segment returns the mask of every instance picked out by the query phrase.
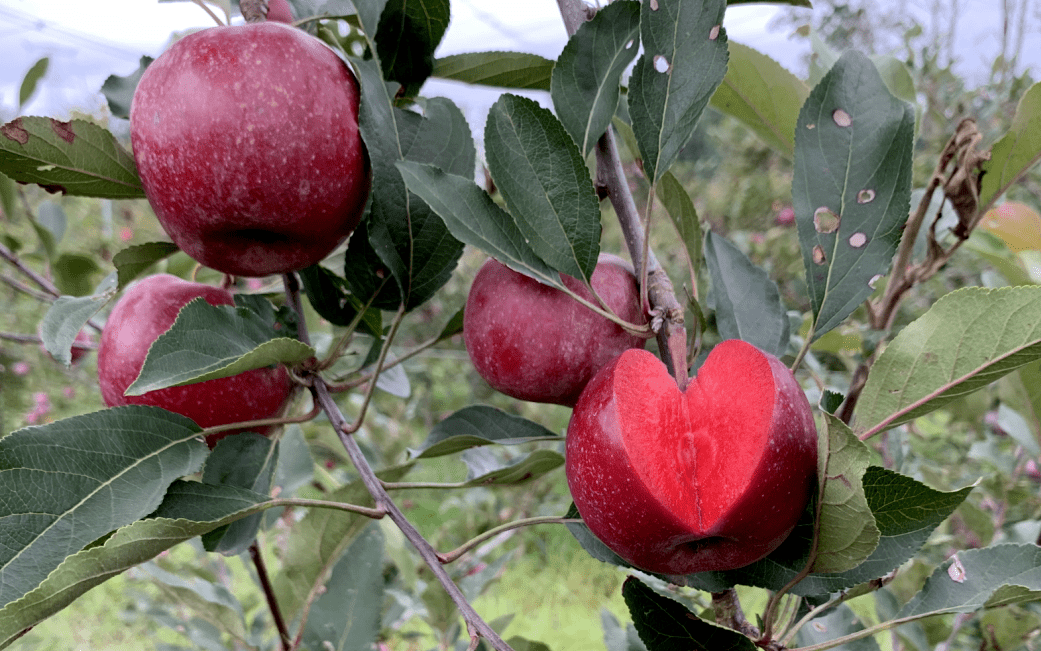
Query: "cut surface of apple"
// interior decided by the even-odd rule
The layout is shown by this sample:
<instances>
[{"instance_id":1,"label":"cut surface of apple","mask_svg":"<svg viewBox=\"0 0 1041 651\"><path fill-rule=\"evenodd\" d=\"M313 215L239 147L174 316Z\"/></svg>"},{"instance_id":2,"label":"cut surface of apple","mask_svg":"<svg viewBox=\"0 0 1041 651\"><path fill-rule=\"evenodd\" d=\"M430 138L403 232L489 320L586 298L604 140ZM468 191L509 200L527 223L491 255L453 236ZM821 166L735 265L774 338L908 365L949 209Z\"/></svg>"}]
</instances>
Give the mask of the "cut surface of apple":
<instances>
[{"instance_id":1,"label":"cut surface of apple","mask_svg":"<svg viewBox=\"0 0 1041 651\"><path fill-rule=\"evenodd\" d=\"M714 348L685 392L681 392L661 361L647 351L629 349L591 381L577 403L568 429L566 472L576 506L592 532L630 564L648 571L682 575L702 571L736 569L768 555L789 535L807 505L816 484L817 438L810 405L791 372L778 359L744 342L729 339Z\"/></svg>"}]
</instances>

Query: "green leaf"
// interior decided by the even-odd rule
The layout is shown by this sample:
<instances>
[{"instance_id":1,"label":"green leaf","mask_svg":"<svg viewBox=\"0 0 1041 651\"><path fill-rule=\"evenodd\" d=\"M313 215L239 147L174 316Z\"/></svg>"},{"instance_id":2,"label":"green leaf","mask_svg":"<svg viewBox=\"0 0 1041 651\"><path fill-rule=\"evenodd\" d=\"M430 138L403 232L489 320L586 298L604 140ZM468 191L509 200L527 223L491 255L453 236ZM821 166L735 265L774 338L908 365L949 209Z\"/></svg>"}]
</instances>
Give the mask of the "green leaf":
<instances>
[{"instance_id":1,"label":"green leaf","mask_svg":"<svg viewBox=\"0 0 1041 651\"><path fill-rule=\"evenodd\" d=\"M93 295L84 297L61 296L52 303L41 322L40 334L45 348L50 355L60 363L67 365L71 364L71 349L77 335L84 327L90 319L94 317L115 294L115 279L111 273L99 286Z\"/></svg>"},{"instance_id":2,"label":"green leaf","mask_svg":"<svg viewBox=\"0 0 1041 651\"><path fill-rule=\"evenodd\" d=\"M16 206L17 191L14 181L0 172L0 211L7 220L13 220Z\"/></svg>"},{"instance_id":3,"label":"green leaf","mask_svg":"<svg viewBox=\"0 0 1041 651\"><path fill-rule=\"evenodd\" d=\"M311 509L294 527L294 535L289 537L282 555L282 570L271 579L279 603L287 619L295 619L304 605L313 586L323 578L337 563L354 540L358 538L371 520L365 516L329 509ZM372 499L361 480L357 480L323 496L323 500L368 506L372 506ZM393 482L400 480L411 469L412 463L378 471L377 476L384 481Z\"/></svg>"},{"instance_id":4,"label":"green leaf","mask_svg":"<svg viewBox=\"0 0 1041 651\"><path fill-rule=\"evenodd\" d=\"M181 309L174 324L152 344L138 378L126 389L125 396L140 395L158 389L237 375L244 372L278 363L293 364L315 356L314 349L275 330L273 321L265 319L255 311L247 308L224 305L214 306L199 298L191 301Z\"/></svg>"},{"instance_id":5,"label":"green leaf","mask_svg":"<svg viewBox=\"0 0 1041 651\"><path fill-rule=\"evenodd\" d=\"M554 61L538 55L528 53L491 51L470 53L447 56L435 59L432 76L471 84L498 87L549 91L551 86L551 74L554 68Z\"/></svg>"},{"instance_id":6,"label":"green leaf","mask_svg":"<svg viewBox=\"0 0 1041 651\"><path fill-rule=\"evenodd\" d=\"M470 180L444 172L432 166L403 162L397 166L410 191L421 197L445 223L455 238L484 251L511 269L531 276L548 285L563 288L559 275L536 255L510 215L496 204L489 195Z\"/></svg>"},{"instance_id":7,"label":"green leaf","mask_svg":"<svg viewBox=\"0 0 1041 651\"><path fill-rule=\"evenodd\" d=\"M362 93L359 125L371 163L373 179L367 228L369 244L392 275L398 291L397 295L386 286L381 290L375 307L396 310L401 302L410 310L429 299L447 282L462 252L463 245L451 236L444 223L425 203L409 193L395 164L403 160L435 165L448 172L463 176L474 174L476 155L469 126L459 109L446 98L428 99L423 107L423 115L396 107L393 94L384 83L376 63L370 61L355 61ZM365 286L354 286L355 278L348 272L346 279L360 300L367 300L375 291L370 279Z\"/></svg>"},{"instance_id":8,"label":"green leaf","mask_svg":"<svg viewBox=\"0 0 1041 651\"><path fill-rule=\"evenodd\" d=\"M826 643L836 639L862 631L865 627L858 617L847 605L843 603L799 629L799 633L796 640L799 647ZM840 646L845 651L879 651L880 647L873 637L866 637Z\"/></svg>"},{"instance_id":9,"label":"green leaf","mask_svg":"<svg viewBox=\"0 0 1041 651\"><path fill-rule=\"evenodd\" d=\"M729 42L729 63L726 75L710 101L712 107L741 121L768 144L790 159L794 156L795 130L800 109L809 95L809 87L804 82L771 58L747 46L733 42Z\"/></svg>"},{"instance_id":10,"label":"green leaf","mask_svg":"<svg viewBox=\"0 0 1041 651\"><path fill-rule=\"evenodd\" d=\"M551 267L574 277L588 280L597 262L601 229L599 203L584 158L563 126L552 113L532 100L504 93L489 111L485 132L486 157L490 171L517 226L535 253Z\"/></svg>"},{"instance_id":11,"label":"green leaf","mask_svg":"<svg viewBox=\"0 0 1041 651\"><path fill-rule=\"evenodd\" d=\"M584 522L569 522L564 525L576 539L584 550L597 560L621 567L629 568L633 567L619 556L592 533ZM568 519L580 519L581 515L573 502L564 517Z\"/></svg>"},{"instance_id":12,"label":"green leaf","mask_svg":"<svg viewBox=\"0 0 1041 651\"><path fill-rule=\"evenodd\" d=\"M788 317L776 284L732 243L710 231L706 235L705 252L715 302L717 326L720 336L726 339L740 339L753 344L762 350L778 357L782 356L787 349L790 337Z\"/></svg>"},{"instance_id":13,"label":"green leaf","mask_svg":"<svg viewBox=\"0 0 1041 651\"><path fill-rule=\"evenodd\" d=\"M142 56L137 69L129 75L121 77L116 75L111 75L106 79L101 88L101 92L106 98L111 114L116 117L128 120L134 93L142 75L147 67L152 63L153 58L148 56Z\"/></svg>"},{"instance_id":14,"label":"green leaf","mask_svg":"<svg viewBox=\"0 0 1041 651\"><path fill-rule=\"evenodd\" d=\"M979 202L980 211L985 211L1032 167L1041 159L1041 81L1033 85L1021 98L1009 129L992 147L990 160L984 163Z\"/></svg>"},{"instance_id":15,"label":"green leaf","mask_svg":"<svg viewBox=\"0 0 1041 651\"><path fill-rule=\"evenodd\" d=\"M448 0L388 0L383 8L375 36L377 51L386 80L399 82L405 87L417 89L433 71L433 54L448 26L450 14Z\"/></svg>"},{"instance_id":16,"label":"green leaf","mask_svg":"<svg viewBox=\"0 0 1041 651\"><path fill-rule=\"evenodd\" d=\"M162 594L165 601L175 604L180 608L186 608L195 616L240 640L247 639L248 631L241 602L222 584L197 577L185 577L163 569L153 562L143 564L140 568L151 579Z\"/></svg>"},{"instance_id":17,"label":"green leaf","mask_svg":"<svg viewBox=\"0 0 1041 651\"><path fill-rule=\"evenodd\" d=\"M868 558L878 545L880 533L867 502L862 481L870 460L870 451L841 420L830 414L825 414L826 431L820 438L818 469L821 498L817 552L812 568L813 572L841 572L854 568Z\"/></svg>"},{"instance_id":18,"label":"green leaf","mask_svg":"<svg viewBox=\"0 0 1041 651\"><path fill-rule=\"evenodd\" d=\"M721 27L725 8L725 0L643 0L640 27L644 53L637 61L630 80L628 108L648 179L655 184L669 168L692 135L703 110L725 76L728 56L726 33Z\"/></svg>"},{"instance_id":19,"label":"green leaf","mask_svg":"<svg viewBox=\"0 0 1041 651\"><path fill-rule=\"evenodd\" d=\"M482 449L477 448L463 454L468 466L468 474L464 486L513 485L523 483L537 478L563 465L564 457L560 453L549 450L537 450L506 466L495 463L489 464L485 455L474 455Z\"/></svg>"},{"instance_id":20,"label":"green leaf","mask_svg":"<svg viewBox=\"0 0 1041 651\"><path fill-rule=\"evenodd\" d=\"M34 590L18 600L7 604L0 611L0 649L8 646L26 630L63 609L85 592L111 578L156 556L163 551L265 507L246 491L232 492L231 487L215 487L193 482L176 481L171 485L163 504L175 500L183 491L195 494L189 508L178 514L170 510L175 519L151 519L139 520L118 530L102 544L71 555ZM191 513L190 519L177 516Z\"/></svg>"},{"instance_id":21,"label":"green leaf","mask_svg":"<svg viewBox=\"0 0 1041 651\"><path fill-rule=\"evenodd\" d=\"M609 125L617 107L620 95L619 85L622 73L635 57L639 49L640 5L636 2L613 2L597 12L593 19L581 24L562 51L553 70L551 94L557 116L578 145L583 158L587 157Z\"/></svg>"},{"instance_id":22,"label":"green leaf","mask_svg":"<svg viewBox=\"0 0 1041 651\"><path fill-rule=\"evenodd\" d=\"M349 651L374 648L381 629L384 583L383 573L384 537L378 525L372 522L341 555L334 566L324 591L312 604L303 633L304 648L334 651Z\"/></svg>"},{"instance_id":23,"label":"green leaf","mask_svg":"<svg viewBox=\"0 0 1041 651\"><path fill-rule=\"evenodd\" d=\"M43 57L34 63L24 76L19 91L19 99L18 110L20 111L29 100L36 90L39 82L46 73L49 66L49 57Z\"/></svg>"},{"instance_id":24,"label":"green leaf","mask_svg":"<svg viewBox=\"0 0 1041 651\"><path fill-rule=\"evenodd\" d=\"M54 202L49 200L42 201L37 209L36 223L47 231L51 238L51 248L48 252L49 257L53 260L55 252L54 247L61 243L67 229L68 219L64 211L61 206Z\"/></svg>"},{"instance_id":25,"label":"green leaf","mask_svg":"<svg viewBox=\"0 0 1041 651\"><path fill-rule=\"evenodd\" d=\"M320 265L314 265L298 272L309 301L319 315L334 325L346 327L351 324L363 306L349 290L347 281ZM370 308L366 310L358 326L359 330L378 339L382 338L382 313L377 309Z\"/></svg>"},{"instance_id":26,"label":"green leaf","mask_svg":"<svg viewBox=\"0 0 1041 651\"><path fill-rule=\"evenodd\" d=\"M52 271L55 285L63 295L82 296L91 294L95 284L95 276L102 271L93 256L76 253L61 253L53 263Z\"/></svg>"},{"instance_id":27,"label":"green leaf","mask_svg":"<svg viewBox=\"0 0 1041 651\"><path fill-rule=\"evenodd\" d=\"M814 340L838 325L872 293L874 278L888 272L908 216L912 166L913 108L889 93L872 63L860 52L850 51L844 54L814 89L800 112L795 142L793 203L814 317Z\"/></svg>"},{"instance_id":28,"label":"green leaf","mask_svg":"<svg viewBox=\"0 0 1041 651\"><path fill-rule=\"evenodd\" d=\"M153 407L131 406L92 413L17 431L0 440L0 551L0 604L7 605L36 587L68 557L108 532L146 516L158 506L168 486L179 477L200 469L208 449L199 436L200 429L190 419Z\"/></svg>"},{"instance_id":29,"label":"green leaf","mask_svg":"<svg viewBox=\"0 0 1041 651\"><path fill-rule=\"evenodd\" d=\"M35 117L19 117L0 127L0 171L17 182L38 184L47 191L79 196L120 199L143 198L144 194L133 158L106 129L84 120L61 122L53 118Z\"/></svg>"},{"instance_id":30,"label":"green leaf","mask_svg":"<svg viewBox=\"0 0 1041 651\"><path fill-rule=\"evenodd\" d=\"M681 239L685 245L691 268L696 270L700 269L702 257L702 233L699 219L694 205L687 191L670 171L663 175L656 188L656 196L669 215Z\"/></svg>"},{"instance_id":31,"label":"green leaf","mask_svg":"<svg viewBox=\"0 0 1041 651\"><path fill-rule=\"evenodd\" d=\"M114 255L112 261L118 272L118 289L122 290L132 281L158 262L179 251L176 245L166 242L151 242L125 248Z\"/></svg>"},{"instance_id":32,"label":"green leaf","mask_svg":"<svg viewBox=\"0 0 1041 651\"><path fill-rule=\"evenodd\" d=\"M423 443L416 449L410 450L411 458L429 458L451 454L477 446L496 444L501 445L513 445L535 441L561 441L560 437L537 423L502 411L493 407L481 405L473 405L459 410L435 425Z\"/></svg>"},{"instance_id":33,"label":"green leaf","mask_svg":"<svg viewBox=\"0 0 1041 651\"><path fill-rule=\"evenodd\" d=\"M220 439L209 456L203 471L202 483L214 485L224 485L247 489L261 495L268 495L279 456L279 445L270 439L252 432L245 432ZM255 539L261 523L261 514L257 513L203 535L203 544L207 551L221 553L228 556L243 552Z\"/></svg>"},{"instance_id":34,"label":"green leaf","mask_svg":"<svg viewBox=\"0 0 1041 651\"><path fill-rule=\"evenodd\" d=\"M854 413L854 422L859 433L878 432L912 420L979 389L1022 366L1041 358L1041 286L1022 286L999 289L965 288L943 296L922 316L903 329L883 351L872 368Z\"/></svg>"},{"instance_id":35,"label":"green leaf","mask_svg":"<svg viewBox=\"0 0 1041 651\"><path fill-rule=\"evenodd\" d=\"M898 614L899 620L910 620L943 613L971 613L982 609L1041 600L1041 548L1033 544L1003 544L980 549L972 549L958 552L934 571L918 594Z\"/></svg>"},{"instance_id":36,"label":"green leaf","mask_svg":"<svg viewBox=\"0 0 1041 651\"><path fill-rule=\"evenodd\" d=\"M464 307L460 307L452 316L442 329L438 336L438 341L443 341L463 332L464 314Z\"/></svg>"},{"instance_id":37,"label":"green leaf","mask_svg":"<svg viewBox=\"0 0 1041 651\"><path fill-rule=\"evenodd\" d=\"M622 594L641 639L649 651L754 651L756 647L752 640L737 631L705 621L678 602L658 594L634 576L629 576L623 584Z\"/></svg>"}]
</instances>

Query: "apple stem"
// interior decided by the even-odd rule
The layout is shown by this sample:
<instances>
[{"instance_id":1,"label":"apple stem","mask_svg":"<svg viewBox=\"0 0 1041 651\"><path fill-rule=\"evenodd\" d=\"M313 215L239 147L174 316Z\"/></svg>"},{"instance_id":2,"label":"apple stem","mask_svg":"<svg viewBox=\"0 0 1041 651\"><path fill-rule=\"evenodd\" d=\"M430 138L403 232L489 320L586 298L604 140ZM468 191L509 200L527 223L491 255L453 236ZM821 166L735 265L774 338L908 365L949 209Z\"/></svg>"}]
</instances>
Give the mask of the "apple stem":
<instances>
[{"instance_id":1,"label":"apple stem","mask_svg":"<svg viewBox=\"0 0 1041 651\"><path fill-rule=\"evenodd\" d=\"M205 3L204 0L192 0L192 2L201 8L215 21L218 26L226 26L225 22L220 19ZM247 2L250 0L243 0L243 2Z\"/></svg>"},{"instance_id":2,"label":"apple stem","mask_svg":"<svg viewBox=\"0 0 1041 651\"><path fill-rule=\"evenodd\" d=\"M283 616L278 604L258 543L254 541L249 548L250 557L257 572L260 584L280 637L282 651L290 650L291 639Z\"/></svg>"},{"instance_id":3,"label":"apple stem","mask_svg":"<svg viewBox=\"0 0 1041 651\"><path fill-rule=\"evenodd\" d=\"M396 505L369 464L352 433L360 428L392 341L405 314L405 308L402 304L387 335L355 424L350 426L321 375L314 372L310 388L316 405L324 411L373 500L377 510L385 513L413 546L455 604L470 630L482 637L497 651L514 651L475 610L441 564L438 554ZM300 283L294 272L282 274L287 303L296 313L298 320L298 337L301 342L311 345L300 295Z\"/></svg>"},{"instance_id":4,"label":"apple stem","mask_svg":"<svg viewBox=\"0 0 1041 651\"><path fill-rule=\"evenodd\" d=\"M760 635L758 629L747 621L739 601L736 589L732 588L719 592L711 593L712 603L716 623L740 632L753 640L759 639Z\"/></svg>"}]
</instances>

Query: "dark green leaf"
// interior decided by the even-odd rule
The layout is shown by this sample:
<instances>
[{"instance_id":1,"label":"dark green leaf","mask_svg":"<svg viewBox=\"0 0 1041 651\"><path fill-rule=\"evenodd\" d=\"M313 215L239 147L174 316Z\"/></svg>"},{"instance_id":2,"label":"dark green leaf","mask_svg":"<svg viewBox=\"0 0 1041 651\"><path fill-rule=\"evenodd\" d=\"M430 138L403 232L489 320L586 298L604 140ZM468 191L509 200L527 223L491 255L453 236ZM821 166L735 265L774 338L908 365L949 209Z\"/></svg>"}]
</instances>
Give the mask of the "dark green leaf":
<instances>
[{"instance_id":1,"label":"dark green leaf","mask_svg":"<svg viewBox=\"0 0 1041 651\"><path fill-rule=\"evenodd\" d=\"M889 93L873 64L862 54L851 50L844 54L812 92L800 113L795 140L793 202L814 316L813 340L837 326L873 292L874 279L888 272L908 216L910 194L914 109Z\"/></svg>"},{"instance_id":2,"label":"dark green leaf","mask_svg":"<svg viewBox=\"0 0 1041 651\"><path fill-rule=\"evenodd\" d=\"M35 92L39 82L46 73L49 65L49 57L43 57L34 63L24 76L19 91L19 98L18 111L24 106Z\"/></svg>"},{"instance_id":3,"label":"dark green leaf","mask_svg":"<svg viewBox=\"0 0 1041 651\"><path fill-rule=\"evenodd\" d=\"M277 363L294 364L315 355L313 348L274 329L274 320L265 319L254 310L224 305L214 306L199 297L183 307L173 325L152 344L139 376L126 391L126 395L141 395L153 390L237 375L246 371Z\"/></svg>"},{"instance_id":4,"label":"dark green leaf","mask_svg":"<svg viewBox=\"0 0 1041 651\"><path fill-rule=\"evenodd\" d=\"M504 93L489 111L485 132L486 155L490 171L521 233L538 256L554 269L577 278L589 279L597 261L601 228L599 204L584 158L565 129L552 113L532 100Z\"/></svg>"},{"instance_id":5,"label":"dark green leaf","mask_svg":"<svg viewBox=\"0 0 1041 651\"><path fill-rule=\"evenodd\" d=\"M321 317L338 326L349 326L356 317L363 306L349 290L347 281L320 265L314 265L298 272L309 301ZM358 326L360 331L378 338L382 338L382 313L377 309L367 309Z\"/></svg>"},{"instance_id":6,"label":"dark green leaf","mask_svg":"<svg viewBox=\"0 0 1041 651\"><path fill-rule=\"evenodd\" d=\"M247 489L261 495L269 494L273 475L278 462L279 446L269 438L250 432L246 432L225 437L218 441L207 460L202 477L203 484L224 485ZM256 537L261 521L262 514L258 513L207 533L202 539L206 550L233 556L246 550Z\"/></svg>"},{"instance_id":7,"label":"dark green leaf","mask_svg":"<svg viewBox=\"0 0 1041 651\"><path fill-rule=\"evenodd\" d=\"M1041 287L1035 285L995 289L966 288L944 295L922 316L903 329L883 351L871 371L854 413L855 423L859 432L892 427L923 415L985 386L1020 367L1041 358Z\"/></svg>"},{"instance_id":8,"label":"dark green leaf","mask_svg":"<svg viewBox=\"0 0 1041 651\"><path fill-rule=\"evenodd\" d=\"M0 440L0 521L5 523L0 532L0 604L7 605L35 588L68 557L105 534L153 512L173 480L200 469L208 449L199 436L200 428L187 418L153 407L133 406L102 411L16 431Z\"/></svg>"},{"instance_id":9,"label":"dark green leaf","mask_svg":"<svg viewBox=\"0 0 1041 651\"><path fill-rule=\"evenodd\" d=\"M703 110L725 76L728 56L726 33L721 27L725 8L725 0L644 0L642 4L640 29L644 53L637 62L630 79L629 94L629 111L647 177L656 183L669 168L692 135Z\"/></svg>"},{"instance_id":10,"label":"dark green leaf","mask_svg":"<svg viewBox=\"0 0 1041 651\"><path fill-rule=\"evenodd\" d=\"M385 80L398 82L407 88L418 89L433 70L433 54L444 34L449 22L449 0L388 0L381 14L376 35L377 50Z\"/></svg>"},{"instance_id":11,"label":"dark green leaf","mask_svg":"<svg viewBox=\"0 0 1041 651\"><path fill-rule=\"evenodd\" d=\"M167 598L209 625L238 639L246 639L248 634L242 604L225 586L220 583L199 577L187 576L164 570L155 563L149 562L140 567Z\"/></svg>"},{"instance_id":12,"label":"dark green leaf","mask_svg":"<svg viewBox=\"0 0 1041 651\"><path fill-rule=\"evenodd\" d=\"M17 192L15 184L12 180L4 174L0 173L0 211L7 220L13 220L15 211Z\"/></svg>"},{"instance_id":13,"label":"dark green leaf","mask_svg":"<svg viewBox=\"0 0 1041 651\"><path fill-rule=\"evenodd\" d=\"M291 497L302 487L310 483L314 477L314 460L299 425L289 425L285 430L279 441L279 449L278 462L272 484L279 489L278 496L283 497Z\"/></svg>"},{"instance_id":14,"label":"dark green leaf","mask_svg":"<svg viewBox=\"0 0 1041 651\"><path fill-rule=\"evenodd\" d=\"M101 92L106 98L110 111L114 117L129 119L129 115L133 96L141 77L145 70L153 61L153 57L141 56L138 69L126 76L110 75L102 85Z\"/></svg>"},{"instance_id":15,"label":"dark green leaf","mask_svg":"<svg viewBox=\"0 0 1041 651\"><path fill-rule=\"evenodd\" d=\"M510 215L497 205L486 192L467 179L446 173L432 166L405 162L397 165L410 191L420 196L446 224L453 236L465 243L479 248L510 268L538 279L542 283L561 288L563 284L558 273L541 260L530 247Z\"/></svg>"},{"instance_id":16,"label":"dark green leaf","mask_svg":"<svg viewBox=\"0 0 1041 651\"><path fill-rule=\"evenodd\" d=\"M609 4L598 11L592 20L583 23L570 39L558 59L552 75L551 95L557 116L578 145L584 159L593 149L596 142L609 125L617 107L620 94L619 84L622 73L639 51L640 6L638 2L622 1Z\"/></svg>"},{"instance_id":17,"label":"dark green leaf","mask_svg":"<svg viewBox=\"0 0 1041 651\"><path fill-rule=\"evenodd\" d=\"M510 445L544 440L559 441L560 437L537 423L502 411L493 407L480 405L473 405L464 408L449 416L434 426L425 441L416 449L411 451L412 458L427 458L451 454L473 447L493 444Z\"/></svg>"},{"instance_id":18,"label":"dark green leaf","mask_svg":"<svg viewBox=\"0 0 1041 651\"><path fill-rule=\"evenodd\" d=\"M158 262L179 251L176 245L166 242L151 242L125 248L114 255L112 261L118 272L118 287L121 291L133 280Z\"/></svg>"},{"instance_id":19,"label":"dark green leaf","mask_svg":"<svg viewBox=\"0 0 1041 651\"><path fill-rule=\"evenodd\" d=\"M392 275L399 291L396 297L385 288L380 292L376 307L395 310L402 301L408 310L422 304L447 282L461 254L463 245L450 234L442 220L420 199L409 193L395 164L405 160L435 165L448 172L463 176L473 175L476 155L469 126L457 107L444 97L428 100L423 107L423 115L395 107L393 96L382 80L379 69L374 61L356 61L362 96L359 125L371 162L373 179L367 228L369 244ZM349 271L345 277L360 300L366 300L374 289L368 286L357 288Z\"/></svg>"},{"instance_id":20,"label":"dark green leaf","mask_svg":"<svg viewBox=\"0 0 1041 651\"><path fill-rule=\"evenodd\" d=\"M584 522L570 522L565 525L586 552L599 561L622 567L631 568L629 564L595 536ZM580 519L581 515L573 502L564 517L568 519Z\"/></svg>"},{"instance_id":21,"label":"dark green leaf","mask_svg":"<svg viewBox=\"0 0 1041 651\"><path fill-rule=\"evenodd\" d=\"M622 594L640 637L649 651L755 651L756 647L752 640L737 631L705 621L676 601L660 595L634 576L629 576L622 586Z\"/></svg>"},{"instance_id":22,"label":"dark green leaf","mask_svg":"<svg viewBox=\"0 0 1041 651\"><path fill-rule=\"evenodd\" d=\"M800 79L769 57L745 45L731 42L729 46L730 58L725 78L711 99L711 105L718 110L740 120L768 144L790 159L793 155L796 124L800 109L810 93L805 82Z\"/></svg>"},{"instance_id":23,"label":"dark green leaf","mask_svg":"<svg viewBox=\"0 0 1041 651\"><path fill-rule=\"evenodd\" d=\"M686 248L691 267L695 271L700 269L702 257L702 233L698 216L694 205L687 191L670 171L663 175L656 188L656 195L670 217L678 233Z\"/></svg>"},{"instance_id":24,"label":"dark green leaf","mask_svg":"<svg viewBox=\"0 0 1041 651\"><path fill-rule=\"evenodd\" d=\"M464 312L464 308L462 307L456 311L442 329L438 337L439 341L447 339L463 332Z\"/></svg>"},{"instance_id":25,"label":"dark green leaf","mask_svg":"<svg viewBox=\"0 0 1041 651\"><path fill-rule=\"evenodd\" d=\"M781 357L787 349L789 341L789 321L776 284L732 243L710 231L706 234L705 247L705 256L711 280L716 310L716 320L719 333L724 339L742 339L775 356Z\"/></svg>"},{"instance_id":26,"label":"dark green leaf","mask_svg":"<svg viewBox=\"0 0 1041 651\"><path fill-rule=\"evenodd\" d=\"M313 602L303 633L303 641L306 648L333 651L350 651L374 648L381 629L384 581L383 575L384 537L378 524L373 523L356 539L337 561L325 586L325 591Z\"/></svg>"},{"instance_id":27,"label":"dark green leaf","mask_svg":"<svg viewBox=\"0 0 1041 651\"><path fill-rule=\"evenodd\" d=\"M177 480L171 485L163 504L188 490L194 495L175 515L175 519L142 519L118 530L102 544L71 555L36 589L17 601L8 604L0 610L0 647L8 645L28 628L68 606L72 601L92 588L130 568L139 565L166 550L221 525L263 508L263 497L244 491Z\"/></svg>"},{"instance_id":28,"label":"dark green leaf","mask_svg":"<svg viewBox=\"0 0 1041 651\"><path fill-rule=\"evenodd\" d=\"M495 51L460 54L435 59L432 76L473 84L496 87L550 91L554 62L539 55L517 52L500 52Z\"/></svg>"},{"instance_id":29,"label":"dark green leaf","mask_svg":"<svg viewBox=\"0 0 1041 651\"><path fill-rule=\"evenodd\" d=\"M0 171L17 182L37 184L49 191L72 195L120 199L140 198L144 195L133 158L116 140L114 136L104 128L83 120L59 121L53 118L35 117L19 117L0 127Z\"/></svg>"},{"instance_id":30,"label":"dark green leaf","mask_svg":"<svg viewBox=\"0 0 1041 651\"><path fill-rule=\"evenodd\" d=\"M54 262L52 270L55 284L63 295L84 296L91 294L96 282L96 276L102 271L92 255L73 253L61 253Z\"/></svg>"},{"instance_id":31,"label":"dark green leaf","mask_svg":"<svg viewBox=\"0 0 1041 651\"><path fill-rule=\"evenodd\" d=\"M49 200L45 200L38 206L36 220L37 224L47 230L51 237L52 246L55 247L63 240L67 227L68 219L64 211L61 206L54 202ZM53 249L48 251L50 259L53 259L55 251Z\"/></svg>"}]
</instances>

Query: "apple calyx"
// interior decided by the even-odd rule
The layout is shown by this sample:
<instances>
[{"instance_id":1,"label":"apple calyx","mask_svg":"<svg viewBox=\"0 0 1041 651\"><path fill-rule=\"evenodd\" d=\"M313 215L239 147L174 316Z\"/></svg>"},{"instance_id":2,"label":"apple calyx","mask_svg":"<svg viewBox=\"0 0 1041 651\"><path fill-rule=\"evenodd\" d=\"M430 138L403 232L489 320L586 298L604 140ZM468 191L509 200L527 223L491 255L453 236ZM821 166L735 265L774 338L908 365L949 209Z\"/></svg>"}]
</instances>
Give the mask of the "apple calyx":
<instances>
[{"instance_id":1,"label":"apple calyx","mask_svg":"<svg viewBox=\"0 0 1041 651\"><path fill-rule=\"evenodd\" d=\"M566 447L566 473L575 504L591 532L631 565L648 571L674 575L740 568L764 557L778 547L794 528L816 489L817 435L809 403L791 372L778 359L743 341L729 340L716 345L685 391L680 391L664 364L650 352L629 349L597 374L579 398L569 423Z\"/></svg>"}]
</instances>

